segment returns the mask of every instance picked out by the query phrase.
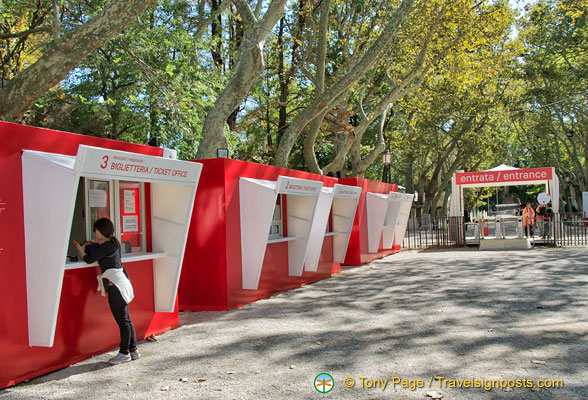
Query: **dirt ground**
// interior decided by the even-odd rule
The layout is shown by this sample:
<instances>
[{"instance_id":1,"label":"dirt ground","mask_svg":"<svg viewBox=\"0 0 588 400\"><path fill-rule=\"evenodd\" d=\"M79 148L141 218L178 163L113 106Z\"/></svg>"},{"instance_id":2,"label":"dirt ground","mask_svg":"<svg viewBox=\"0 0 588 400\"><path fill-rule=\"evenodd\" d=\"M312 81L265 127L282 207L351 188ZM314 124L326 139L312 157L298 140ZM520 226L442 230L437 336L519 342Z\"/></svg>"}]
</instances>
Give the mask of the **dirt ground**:
<instances>
[{"instance_id":1,"label":"dirt ground","mask_svg":"<svg viewBox=\"0 0 588 400\"><path fill-rule=\"evenodd\" d=\"M502 252L485 252L474 250L403 252L363 266L348 268L334 277L227 312L180 313L182 327L157 337L157 342L142 341L139 346L143 357L139 360L112 367L105 362L113 353L100 355L75 365L0 391L0 399L333 399L432 399L588 399L588 319L587 315L588 251L583 248L552 248ZM330 377L317 376L326 372Z\"/></svg>"}]
</instances>

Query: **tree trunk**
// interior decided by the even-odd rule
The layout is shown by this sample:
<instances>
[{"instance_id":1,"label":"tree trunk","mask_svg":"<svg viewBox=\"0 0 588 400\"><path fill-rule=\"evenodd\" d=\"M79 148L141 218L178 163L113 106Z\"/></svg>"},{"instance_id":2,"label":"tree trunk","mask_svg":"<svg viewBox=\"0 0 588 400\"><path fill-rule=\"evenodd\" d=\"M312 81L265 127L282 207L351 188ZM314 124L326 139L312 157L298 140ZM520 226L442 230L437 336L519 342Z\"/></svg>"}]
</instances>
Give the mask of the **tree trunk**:
<instances>
[{"instance_id":1,"label":"tree trunk","mask_svg":"<svg viewBox=\"0 0 588 400\"><path fill-rule=\"evenodd\" d=\"M227 119L233 113L246 97L249 91L264 69L264 62L262 50L266 38L283 13L286 0L273 0L263 19L259 22L245 0L239 0L235 2L244 23L246 31L240 46L240 58L235 71L228 84L218 97L213 107L208 113L202 126L202 136L196 156L197 159L210 158L215 157L217 148L228 148L228 143L224 131Z\"/></svg>"},{"instance_id":2,"label":"tree trunk","mask_svg":"<svg viewBox=\"0 0 588 400\"><path fill-rule=\"evenodd\" d=\"M406 19L416 0L403 0L380 35L368 50L351 70L347 74L337 81L324 92L316 97L301 113L299 113L289 126L278 146L275 157L275 166L287 167L290 153L299 135L309 122L313 120L320 114L325 111L330 104L344 92L353 86L379 59L379 57L393 39L402 22Z\"/></svg>"},{"instance_id":3,"label":"tree trunk","mask_svg":"<svg viewBox=\"0 0 588 400\"><path fill-rule=\"evenodd\" d=\"M322 0L319 27L317 49L316 48L317 55L315 63L316 68L315 85L315 92L317 96L324 92L325 84L325 76L327 45L327 38L329 30L328 24L331 0ZM326 110L318 115L312 122L304 142L303 151L303 155L306 165L310 172L321 174L322 172L316 158L314 145L324 118Z\"/></svg>"},{"instance_id":4,"label":"tree trunk","mask_svg":"<svg viewBox=\"0 0 588 400\"><path fill-rule=\"evenodd\" d=\"M18 122L35 101L50 89L66 78L70 70L77 66L83 58L112 39L128 26L132 24L139 15L156 0L117 0L107 7L98 15L83 25L51 42L44 54L33 64L5 84L4 88L0 89L0 120Z\"/></svg>"}]
</instances>

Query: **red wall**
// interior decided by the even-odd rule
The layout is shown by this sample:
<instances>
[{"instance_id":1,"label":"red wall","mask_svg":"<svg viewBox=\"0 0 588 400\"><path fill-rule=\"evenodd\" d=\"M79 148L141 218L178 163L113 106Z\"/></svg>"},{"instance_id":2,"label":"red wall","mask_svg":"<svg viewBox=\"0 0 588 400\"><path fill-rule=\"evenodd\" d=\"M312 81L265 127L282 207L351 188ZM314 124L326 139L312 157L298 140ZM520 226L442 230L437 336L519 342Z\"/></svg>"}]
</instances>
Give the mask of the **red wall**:
<instances>
[{"instance_id":1,"label":"red wall","mask_svg":"<svg viewBox=\"0 0 588 400\"><path fill-rule=\"evenodd\" d=\"M340 178L339 183L344 185L357 186L362 188L362 192L359 200L345 259L343 265L362 265L371 261L381 258L399 251L401 247L395 246L391 249L382 249L382 243L380 238L379 253L368 253L368 239L366 197L367 192L388 194L390 191L397 192L399 187L395 184L389 184L361 178Z\"/></svg>"},{"instance_id":2,"label":"red wall","mask_svg":"<svg viewBox=\"0 0 588 400\"><path fill-rule=\"evenodd\" d=\"M8 123L0 122L0 292L2 296L0 303L0 366L0 389L30 378L55 370L117 347L119 343L119 330L108 308L107 299L96 292L96 282L97 267L65 271L53 348L29 347L27 307L22 184L21 150L33 150L70 155L76 155L80 144L158 156L162 154L163 149ZM179 325L178 313L154 313L153 274L151 260L124 264L134 286L135 298L130 304L130 312L139 339L171 329Z\"/></svg>"},{"instance_id":3,"label":"red wall","mask_svg":"<svg viewBox=\"0 0 588 400\"><path fill-rule=\"evenodd\" d=\"M204 165L195 202L182 270L178 295L180 309L193 310L223 310L235 308L270 296L274 293L289 290L330 276L339 272L339 264L333 263L332 248L332 237L325 238L317 272L305 272L299 277L288 277L288 263L287 242L267 244L258 290L242 290L241 254L240 239L239 177L244 177L276 181L280 175L303 179L324 181L324 187L332 187L337 181L336 179L310 173L229 159L197 160Z\"/></svg>"}]
</instances>

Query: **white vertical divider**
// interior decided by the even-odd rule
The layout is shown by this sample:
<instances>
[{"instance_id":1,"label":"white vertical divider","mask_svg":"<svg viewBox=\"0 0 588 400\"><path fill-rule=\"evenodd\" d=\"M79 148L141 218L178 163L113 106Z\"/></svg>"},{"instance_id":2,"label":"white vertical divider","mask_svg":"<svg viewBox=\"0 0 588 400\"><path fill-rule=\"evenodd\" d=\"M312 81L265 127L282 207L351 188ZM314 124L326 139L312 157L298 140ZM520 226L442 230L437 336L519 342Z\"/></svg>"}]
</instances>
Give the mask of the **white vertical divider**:
<instances>
[{"instance_id":1,"label":"white vertical divider","mask_svg":"<svg viewBox=\"0 0 588 400\"><path fill-rule=\"evenodd\" d=\"M359 187L335 184L334 188L334 192L332 208L333 221L332 222L332 231L339 233L333 236L333 261L339 263L344 262L345 257L358 204L362 189Z\"/></svg>"},{"instance_id":2,"label":"white vertical divider","mask_svg":"<svg viewBox=\"0 0 588 400\"><path fill-rule=\"evenodd\" d=\"M155 312L173 312L177 293L188 232L198 182L193 186L163 183L153 183L151 187L152 205L151 209L152 217L152 242L154 251L166 253L166 257L153 259L154 289Z\"/></svg>"},{"instance_id":3,"label":"white vertical divider","mask_svg":"<svg viewBox=\"0 0 588 400\"><path fill-rule=\"evenodd\" d=\"M309 243L311 228L321 188L319 187L317 193L313 196L292 194L287 194L287 219L288 223L287 228L288 232L288 236L293 236L297 239L288 242L288 254L289 264L288 266L289 276L301 276L303 271L304 265Z\"/></svg>"},{"instance_id":4,"label":"white vertical divider","mask_svg":"<svg viewBox=\"0 0 588 400\"><path fill-rule=\"evenodd\" d=\"M401 205L400 211L395 230L394 241L394 245L398 245L402 246L403 241L406 231L408 221L414 197L414 194L404 194L404 198Z\"/></svg>"},{"instance_id":5,"label":"white vertical divider","mask_svg":"<svg viewBox=\"0 0 588 400\"><path fill-rule=\"evenodd\" d=\"M25 237L26 274L29 346L53 347L57 317L62 288L66 256L75 200L79 178L74 169L75 158L40 152L24 151L22 157L23 201Z\"/></svg>"},{"instance_id":6,"label":"white vertical divider","mask_svg":"<svg viewBox=\"0 0 588 400\"><path fill-rule=\"evenodd\" d=\"M404 198L404 194L395 192L390 192L388 196L388 206L385 219L382 236L382 244L384 249L391 249L392 247L398 219L400 213L400 209Z\"/></svg>"},{"instance_id":7,"label":"white vertical divider","mask_svg":"<svg viewBox=\"0 0 588 400\"><path fill-rule=\"evenodd\" d=\"M388 205L388 195L376 193L368 192L366 194L367 222L368 232L368 253L377 253L378 251Z\"/></svg>"},{"instance_id":8,"label":"white vertical divider","mask_svg":"<svg viewBox=\"0 0 588 400\"><path fill-rule=\"evenodd\" d=\"M245 178L239 178L240 213L241 242L242 270L242 289L257 289L261 273L268 237L277 196L276 182Z\"/></svg>"},{"instance_id":9,"label":"white vertical divider","mask_svg":"<svg viewBox=\"0 0 588 400\"><path fill-rule=\"evenodd\" d=\"M318 265L321 253L331 208L333 201L333 188L327 188L323 187L320 193L317 201L316 210L311 226L306 256L304 266L304 271L316 272L318 268Z\"/></svg>"}]
</instances>

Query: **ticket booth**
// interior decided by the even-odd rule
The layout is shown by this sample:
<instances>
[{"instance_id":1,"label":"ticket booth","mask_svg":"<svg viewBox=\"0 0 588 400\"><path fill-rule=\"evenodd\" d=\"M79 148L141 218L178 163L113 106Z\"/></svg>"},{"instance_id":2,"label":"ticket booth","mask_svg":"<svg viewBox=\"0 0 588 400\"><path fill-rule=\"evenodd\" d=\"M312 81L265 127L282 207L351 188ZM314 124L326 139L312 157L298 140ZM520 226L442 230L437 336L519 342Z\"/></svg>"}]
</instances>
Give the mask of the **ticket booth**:
<instances>
[{"instance_id":1,"label":"ticket booth","mask_svg":"<svg viewBox=\"0 0 588 400\"><path fill-rule=\"evenodd\" d=\"M11 323L0 324L1 361L12 368L0 369L0 388L71 364L116 347L120 341L118 328L109 311L107 301L96 289L97 264L89 265L77 260L73 240L93 239L93 222L102 216L112 220L121 243L121 258L134 288L135 298L129 305L138 340L179 326L176 297L189 223L202 164L176 160L174 151L0 122L0 139L5 145L0 151L0 166L4 172L0 178L0 224L4 229L0 230L0 287L8 300L0 305L1 314Z\"/></svg>"},{"instance_id":2,"label":"ticket booth","mask_svg":"<svg viewBox=\"0 0 588 400\"><path fill-rule=\"evenodd\" d=\"M318 250L311 238L313 228L317 218L326 219L333 227L342 225L330 214L331 208L322 206L319 200L324 188L332 189L338 181L334 178L293 170L228 159L198 160L204 165L195 208L192 218L178 295L180 309L197 311L204 310L227 310L268 297L277 292L289 290L330 276L340 271L334 256L340 257L342 246L336 238L343 235L327 235L323 224L323 242ZM308 267L311 257L314 267Z\"/></svg>"},{"instance_id":3,"label":"ticket booth","mask_svg":"<svg viewBox=\"0 0 588 400\"><path fill-rule=\"evenodd\" d=\"M335 184L333 188L322 188L318 201L317 208L311 229L309 244L305 261L305 271L316 271L321 253L324 240L325 237L333 237L333 260L337 263L343 263L347 249L359 198L361 194L361 188L347 185Z\"/></svg>"},{"instance_id":4,"label":"ticket booth","mask_svg":"<svg viewBox=\"0 0 588 400\"><path fill-rule=\"evenodd\" d=\"M390 184L368 180L363 178L341 178L339 183L351 186L358 186L362 191L359 200L346 254L344 265L361 265L400 251L401 244L400 235L396 236L397 227L404 221L404 228L409 214L404 215L407 205L402 206L406 196L402 194L396 194L398 188L396 184ZM407 211L410 212L410 206Z\"/></svg>"},{"instance_id":5,"label":"ticket booth","mask_svg":"<svg viewBox=\"0 0 588 400\"><path fill-rule=\"evenodd\" d=\"M401 246L404 236L412 202L414 195L394 192L391 192L386 195L378 193L366 192L366 207L368 231L368 253L377 253L380 248L387 250Z\"/></svg>"}]
</instances>

